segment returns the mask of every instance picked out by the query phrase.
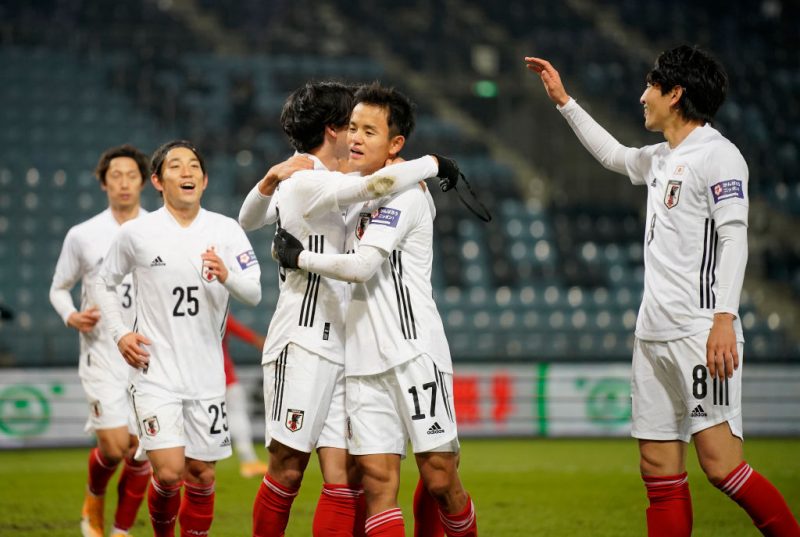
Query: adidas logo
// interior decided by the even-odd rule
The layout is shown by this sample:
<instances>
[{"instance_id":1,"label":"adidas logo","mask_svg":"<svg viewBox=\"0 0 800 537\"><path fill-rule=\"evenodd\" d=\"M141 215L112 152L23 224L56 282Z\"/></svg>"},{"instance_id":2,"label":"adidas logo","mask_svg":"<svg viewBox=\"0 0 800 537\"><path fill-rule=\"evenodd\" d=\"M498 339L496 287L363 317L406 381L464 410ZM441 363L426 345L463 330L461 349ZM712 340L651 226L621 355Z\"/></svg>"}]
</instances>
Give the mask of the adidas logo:
<instances>
[{"instance_id":1,"label":"adidas logo","mask_svg":"<svg viewBox=\"0 0 800 537\"><path fill-rule=\"evenodd\" d=\"M161 266L165 266L166 264L159 255L151 262L150 266L152 267Z\"/></svg>"},{"instance_id":2,"label":"adidas logo","mask_svg":"<svg viewBox=\"0 0 800 537\"><path fill-rule=\"evenodd\" d=\"M445 432L443 428L437 423L439 422L434 422L434 424L428 429L427 434L429 435L440 434Z\"/></svg>"},{"instance_id":3,"label":"adidas logo","mask_svg":"<svg viewBox=\"0 0 800 537\"><path fill-rule=\"evenodd\" d=\"M221 442L220 447L226 447L231 446L231 441L229 436L226 436L224 440Z\"/></svg>"},{"instance_id":4,"label":"adidas logo","mask_svg":"<svg viewBox=\"0 0 800 537\"><path fill-rule=\"evenodd\" d=\"M706 413L701 405L697 405L691 412L690 416L693 418L698 417L706 417L708 413Z\"/></svg>"}]
</instances>

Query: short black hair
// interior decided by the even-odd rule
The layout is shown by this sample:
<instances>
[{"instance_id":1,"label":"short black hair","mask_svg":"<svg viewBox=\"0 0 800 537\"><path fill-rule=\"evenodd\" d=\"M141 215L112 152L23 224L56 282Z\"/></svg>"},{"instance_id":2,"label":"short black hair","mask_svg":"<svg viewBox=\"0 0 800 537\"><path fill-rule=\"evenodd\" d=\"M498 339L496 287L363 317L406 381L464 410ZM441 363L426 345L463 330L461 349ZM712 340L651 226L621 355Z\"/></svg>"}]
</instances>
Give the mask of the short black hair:
<instances>
[{"instance_id":1,"label":"short black hair","mask_svg":"<svg viewBox=\"0 0 800 537\"><path fill-rule=\"evenodd\" d=\"M151 168L153 173L161 180L162 178L162 170L164 161L169 151L175 148L183 147L191 150L199 161L201 169L205 176L206 170L204 160L198 149L190 142L186 140L174 140L161 145L153 154L151 160Z\"/></svg>"},{"instance_id":2,"label":"short black hair","mask_svg":"<svg viewBox=\"0 0 800 537\"><path fill-rule=\"evenodd\" d=\"M688 120L697 120L710 123L725 99L728 87L728 76L723 66L710 53L695 46L682 45L661 53L656 60L653 69L647 74L646 81L652 85L658 85L663 95L678 85L683 88L683 94L677 105L682 116Z\"/></svg>"},{"instance_id":3,"label":"short black hair","mask_svg":"<svg viewBox=\"0 0 800 537\"><path fill-rule=\"evenodd\" d=\"M321 145L324 141L325 127L330 126L341 128L348 124L354 103L352 86L333 81L309 82L292 92L287 99L282 109L280 119L281 125L291 144L297 151L307 153Z\"/></svg>"},{"instance_id":4,"label":"short black hair","mask_svg":"<svg viewBox=\"0 0 800 537\"><path fill-rule=\"evenodd\" d=\"M355 96L355 105L362 103L383 108L388 111L387 121L389 128L390 136L402 135L407 139L415 127L415 106L406 95L392 87L383 87L377 81L357 89Z\"/></svg>"},{"instance_id":5,"label":"short black hair","mask_svg":"<svg viewBox=\"0 0 800 537\"><path fill-rule=\"evenodd\" d=\"M103 152L99 159L94 172L96 177L102 185L106 185L106 175L110 166L111 161L116 158L125 157L133 159L136 163L141 175L141 182L144 183L148 180L150 173L148 159L144 153L131 144L125 144L112 147Z\"/></svg>"}]
</instances>

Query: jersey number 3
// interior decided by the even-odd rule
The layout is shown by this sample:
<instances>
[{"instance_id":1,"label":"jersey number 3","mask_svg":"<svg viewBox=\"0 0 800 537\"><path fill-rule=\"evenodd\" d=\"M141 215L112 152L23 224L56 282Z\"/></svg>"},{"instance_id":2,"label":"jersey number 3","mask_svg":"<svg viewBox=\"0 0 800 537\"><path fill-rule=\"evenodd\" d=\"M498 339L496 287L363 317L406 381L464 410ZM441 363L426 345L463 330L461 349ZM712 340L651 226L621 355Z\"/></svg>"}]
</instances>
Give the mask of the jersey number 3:
<instances>
[{"instance_id":1,"label":"jersey number 3","mask_svg":"<svg viewBox=\"0 0 800 537\"><path fill-rule=\"evenodd\" d=\"M195 316L199 313L199 300L194 294L200 288L196 286L189 286L185 288L179 287L175 287L172 292L173 295L177 297L176 303L173 310L173 317L181 317L186 315ZM184 300L186 305L184 306Z\"/></svg>"}]
</instances>

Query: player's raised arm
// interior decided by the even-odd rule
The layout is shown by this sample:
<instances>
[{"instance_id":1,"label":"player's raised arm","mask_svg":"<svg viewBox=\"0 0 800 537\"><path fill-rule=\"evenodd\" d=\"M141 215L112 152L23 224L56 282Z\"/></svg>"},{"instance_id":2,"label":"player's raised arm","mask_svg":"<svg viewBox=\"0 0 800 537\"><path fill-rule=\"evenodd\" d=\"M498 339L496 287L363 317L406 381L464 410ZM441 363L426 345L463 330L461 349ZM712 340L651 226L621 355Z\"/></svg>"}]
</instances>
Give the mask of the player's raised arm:
<instances>
[{"instance_id":1,"label":"player's raised arm","mask_svg":"<svg viewBox=\"0 0 800 537\"><path fill-rule=\"evenodd\" d=\"M305 155L294 155L288 159L271 167L266 174L253 188L248 194L240 210L239 217L239 223L245 230L250 231L257 229L274 222L268 217L268 208L272 197L279 183L292 176L295 172L313 169L313 161Z\"/></svg>"},{"instance_id":2,"label":"player's raised arm","mask_svg":"<svg viewBox=\"0 0 800 537\"><path fill-rule=\"evenodd\" d=\"M561 106L566 105L570 98L565 89L561 80L558 72L549 61L540 58L532 57L525 57L526 66L530 70L538 74L541 79L548 96L556 105Z\"/></svg>"},{"instance_id":3,"label":"player's raised arm","mask_svg":"<svg viewBox=\"0 0 800 537\"><path fill-rule=\"evenodd\" d=\"M573 99L567 94L557 70L546 60L534 57L525 57L526 67L539 75L549 98L556 104L559 111L564 117L584 147L606 168L617 173L628 174L626 163L626 153L636 149L628 148L620 143L600 125Z\"/></svg>"}]
</instances>

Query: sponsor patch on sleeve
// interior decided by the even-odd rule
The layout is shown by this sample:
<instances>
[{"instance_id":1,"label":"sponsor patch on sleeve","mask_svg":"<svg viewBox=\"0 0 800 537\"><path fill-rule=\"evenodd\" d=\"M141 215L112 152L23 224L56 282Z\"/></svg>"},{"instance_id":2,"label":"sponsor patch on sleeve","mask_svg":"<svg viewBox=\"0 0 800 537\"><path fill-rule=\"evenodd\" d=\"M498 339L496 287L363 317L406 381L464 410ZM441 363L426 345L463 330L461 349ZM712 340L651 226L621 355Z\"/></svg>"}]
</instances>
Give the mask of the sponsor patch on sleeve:
<instances>
[{"instance_id":1,"label":"sponsor patch on sleeve","mask_svg":"<svg viewBox=\"0 0 800 537\"><path fill-rule=\"evenodd\" d=\"M372 213L370 225L382 225L390 227L397 227L398 222L401 214L400 210L388 207L382 207Z\"/></svg>"},{"instance_id":2,"label":"sponsor patch on sleeve","mask_svg":"<svg viewBox=\"0 0 800 537\"><path fill-rule=\"evenodd\" d=\"M727 199L736 198L744 199L743 181L736 179L732 179L719 182L710 187L714 199L714 203L718 203Z\"/></svg>"},{"instance_id":3,"label":"sponsor patch on sleeve","mask_svg":"<svg viewBox=\"0 0 800 537\"><path fill-rule=\"evenodd\" d=\"M252 249L237 255L237 260L239 264L241 269L245 269L258 263L258 262L253 250Z\"/></svg>"}]
</instances>

